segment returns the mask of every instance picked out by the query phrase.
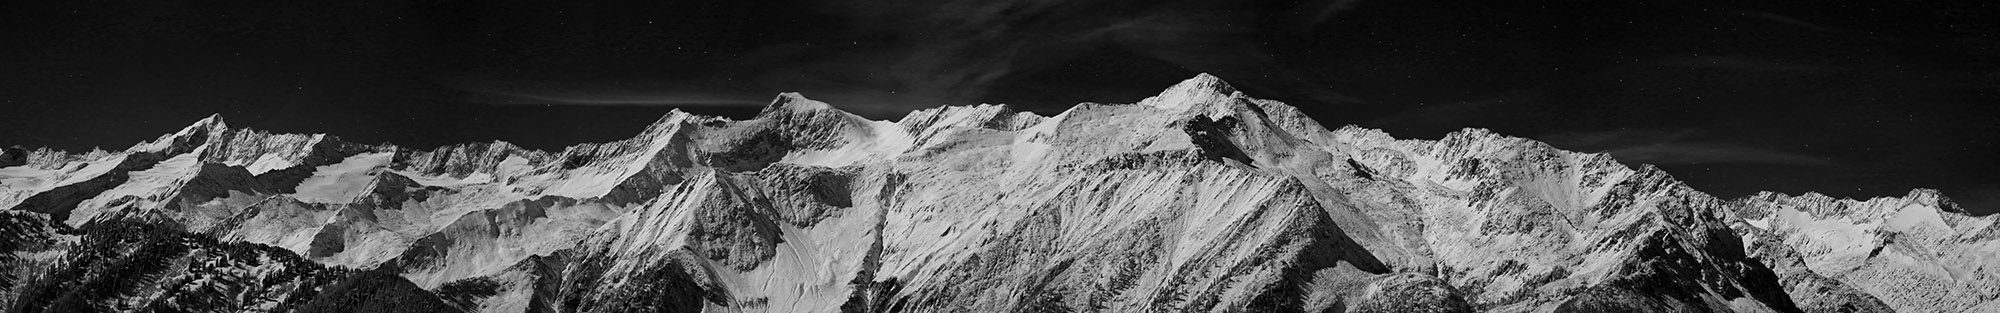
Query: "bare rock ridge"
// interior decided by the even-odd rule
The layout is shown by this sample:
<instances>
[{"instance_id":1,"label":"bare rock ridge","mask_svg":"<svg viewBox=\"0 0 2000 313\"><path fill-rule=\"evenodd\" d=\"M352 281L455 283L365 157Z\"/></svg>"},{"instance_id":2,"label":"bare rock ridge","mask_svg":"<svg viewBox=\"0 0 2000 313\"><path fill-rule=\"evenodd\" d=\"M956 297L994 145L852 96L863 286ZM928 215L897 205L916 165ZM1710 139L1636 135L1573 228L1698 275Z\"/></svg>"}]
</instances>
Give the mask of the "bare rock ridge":
<instances>
[{"instance_id":1,"label":"bare rock ridge","mask_svg":"<svg viewBox=\"0 0 2000 313\"><path fill-rule=\"evenodd\" d=\"M1470 128L1436 140L1410 140L1351 125L1329 130L1288 104L1248 96L1205 73L1134 104L1083 103L1050 117L1000 105L948 106L918 110L896 121L869 120L795 93L781 94L754 118L743 120L671 112L630 139L539 152L502 142L462 144L427 150L349 142L330 135L276 134L228 126L219 115L124 150L77 152L8 148L0 156L0 279L0 308L12 312L126 311L833 312L1111 312L1144 311L1311 312L2000 312L2000 229L1994 216L1972 217L1932 189L1867 201L1772 193L1725 200L1695 191L1652 166L1628 167L1602 154L1563 151L1538 142Z\"/></svg>"}]
</instances>

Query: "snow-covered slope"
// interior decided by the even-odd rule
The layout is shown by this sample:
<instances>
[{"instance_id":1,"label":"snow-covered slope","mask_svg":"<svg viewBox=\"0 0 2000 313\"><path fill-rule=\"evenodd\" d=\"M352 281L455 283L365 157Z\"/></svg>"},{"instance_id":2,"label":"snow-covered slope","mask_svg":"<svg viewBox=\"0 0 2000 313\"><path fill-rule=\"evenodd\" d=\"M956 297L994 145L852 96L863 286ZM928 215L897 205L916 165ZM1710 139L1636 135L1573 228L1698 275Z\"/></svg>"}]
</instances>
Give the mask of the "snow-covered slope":
<instances>
[{"instance_id":1,"label":"snow-covered slope","mask_svg":"<svg viewBox=\"0 0 2000 313\"><path fill-rule=\"evenodd\" d=\"M1865 201L1768 194L1733 200L1708 197L1652 167L1629 168L1601 154L1562 151L1537 142L1470 128L1438 140L1408 140L1353 126L1329 130L1288 104L1248 97L1213 76L1200 75L1135 104L1084 103L1048 118L1002 105L948 106L916 111L897 121L872 121L794 93L781 94L753 119L737 120L672 112L632 139L537 152L502 142L457 145L428 150L350 143L328 135L274 134L230 127L218 116L120 152L7 151L0 163L0 207L11 208L40 243L12 246L5 267L26 279L0 280L16 311L63 309L24 289L84 263L55 260L89 251L94 229L135 223L233 244L258 244L337 270L316 283L339 297L216 304L210 307L254 311L365 304L389 294L419 294L394 300L489 312L717 311L724 312L1142 311L1843 312L1853 311L1978 312L2000 310L1994 218L1969 216L1932 191ZM164 294L94 293L68 304L156 303ZM168 290L147 279L131 288Z\"/></svg>"}]
</instances>

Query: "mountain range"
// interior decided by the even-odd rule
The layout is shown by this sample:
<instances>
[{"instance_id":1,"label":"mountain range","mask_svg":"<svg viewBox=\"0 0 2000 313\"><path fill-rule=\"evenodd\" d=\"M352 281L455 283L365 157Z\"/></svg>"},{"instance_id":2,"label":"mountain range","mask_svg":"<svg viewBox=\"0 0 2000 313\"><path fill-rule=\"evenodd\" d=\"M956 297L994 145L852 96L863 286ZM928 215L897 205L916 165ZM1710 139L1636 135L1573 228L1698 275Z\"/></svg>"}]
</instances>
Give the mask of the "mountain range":
<instances>
[{"instance_id":1,"label":"mountain range","mask_svg":"<svg viewBox=\"0 0 2000 313\"><path fill-rule=\"evenodd\" d=\"M1433 140L1399 139L1381 131L1352 126L1329 129L1289 105L1246 95L1206 73L1133 104L1082 103L1051 117L992 104L921 109L895 121L870 120L794 93L780 94L755 117L744 120L671 112L631 139L540 152L501 142L459 144L428 150L344 141L330 134L279 134L230 126L218 115L122 151L6 150L0 159L0 275L0 307L11 312L143 311L148 312L1306 312L2000 312L2000 232L1995 216L1972 216L1933 189L1867 200L1769 193L1724 200L1693 189L1653 166L1630 167L1605 154L1564 151L1536 141L1471 128Z\"/></svg>"}]
</instances>

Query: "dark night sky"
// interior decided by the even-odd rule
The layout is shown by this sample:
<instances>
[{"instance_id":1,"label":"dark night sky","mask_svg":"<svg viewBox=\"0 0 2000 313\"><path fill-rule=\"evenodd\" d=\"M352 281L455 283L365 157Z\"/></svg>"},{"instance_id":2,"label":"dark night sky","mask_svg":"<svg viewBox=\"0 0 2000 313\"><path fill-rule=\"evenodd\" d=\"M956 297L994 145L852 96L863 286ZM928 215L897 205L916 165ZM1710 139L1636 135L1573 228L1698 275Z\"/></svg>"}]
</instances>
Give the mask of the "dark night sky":
<instances>
[{"instance_id":1,"label":"dark night sky","mask_svg":"<svg viewBox=\"0 0 2000 313\"><path fill-rule=\"evenodd\" d=\"M389 142L422 148L461 142L503 140L538 149L627 138L672 108L744 118L778 92L797 91L870 118L892 119L911 109L947 104L1006 103L1052 115L1078 102L1133 102L1200 71L1216 74L1256 96L1287 101L1331 126L1353 124L1384 129L1402 138L1435 138L1462 127L1484 127L1581 151L1607 151L1628 162L1657 164L1698 188L1727 198L1762 190L1862 198L1903 194L1913 187L1937 188L1980 213L2000 209L2000 76L2000 6L1991 1L1762 1L1466 1L1255 1L853 0L777 2L691 0L609 5L563 1L227 3L166 0L123 3L92 1L5 2L0 10L0 145L119 149L179 128L211 113L223 113L233 125L281 132L330 133L358 142Z\"/></svg>"}]
</instances>

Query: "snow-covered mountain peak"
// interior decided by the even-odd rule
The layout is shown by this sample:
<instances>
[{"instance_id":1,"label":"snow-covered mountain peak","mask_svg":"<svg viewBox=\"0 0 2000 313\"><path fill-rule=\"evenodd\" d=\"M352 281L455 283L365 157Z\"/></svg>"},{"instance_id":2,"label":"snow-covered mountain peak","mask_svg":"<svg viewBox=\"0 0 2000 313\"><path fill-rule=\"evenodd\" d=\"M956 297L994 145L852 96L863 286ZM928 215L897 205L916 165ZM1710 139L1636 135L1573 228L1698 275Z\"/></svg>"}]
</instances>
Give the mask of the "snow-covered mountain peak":
<instances>
[{"instance_id":1,"label":"snow-covered mountain peak","mask_svg":"<svg viewBox=\"0 0 2000 313\"><path fill-rule=\"evenodd\" d=\"M232 130L221 114L217 113L200 119L169 136L174 137L203 137L217 135Z\"/></svg>"},{"instance_id":2,"label":"snow-covered mountain peak","mask_svg":"<svg viewBox=\"0 0 2000 313\"><path fill-rule=\"evenodd\" d=\"M198 129L204 129L213 130L228 129L228 125L225 120L222 114L218 113L214 113L195 122L176 133L186 133Z\"/></svg>"},{"instance_id":3,"label":"snow-covered mountain peak","mask_svg":"<svg viewBox=\"0 0 2000 313\"><path fill-rule=\"evenodd\" d=\"M1238 91L1232 86L1219 77L1206 73L1200 73L1195 76L1178 83L1168 88L1165 92L1192 93L1210 93L1222 95L1228 95Z\"/></svg>"},{"instance_id":4,"label":"snow-covered mountain peak","mask_svg":"<svg viewBox=\"0 0 2000 313\"><path fill-rule=\"evenodd\" d=\"M154 140L138 144L127 150L135 152L150 152L174 154L187 151L195 146L204 144L212 138L221 136L231 130L219 112L199 120L173 133L164 135Z\"/></svg>"},{"instance_id":5,"label":"snow-covered mountain peak","mask_svg":"<svg viewBox=\"0 0 2000 313\"><path fill-rule=\"evenodd\" d=\"M827 103L816 100L810 99L797 92L785 92L778 95L759 112L758 117L776 114L810 114L818 112L833 110L839 110Z\"/></svg>"},{"instance_id":6,"label":"snow-covered mountain peak","mask_svg":"<svg viewBox=\"0 0 2000 313\"><path fill-rule=\"evenodd\" d=\"M1236 89L1218 77L1206 73L1202 73L1194 77L1183 81L1172 86L1155 96L1142 100L1141 104L1170 109L1183 109L1192 106L1208 104L1229 99L1233 97L1238 93Z\"/></svg>"}]
</instances>

